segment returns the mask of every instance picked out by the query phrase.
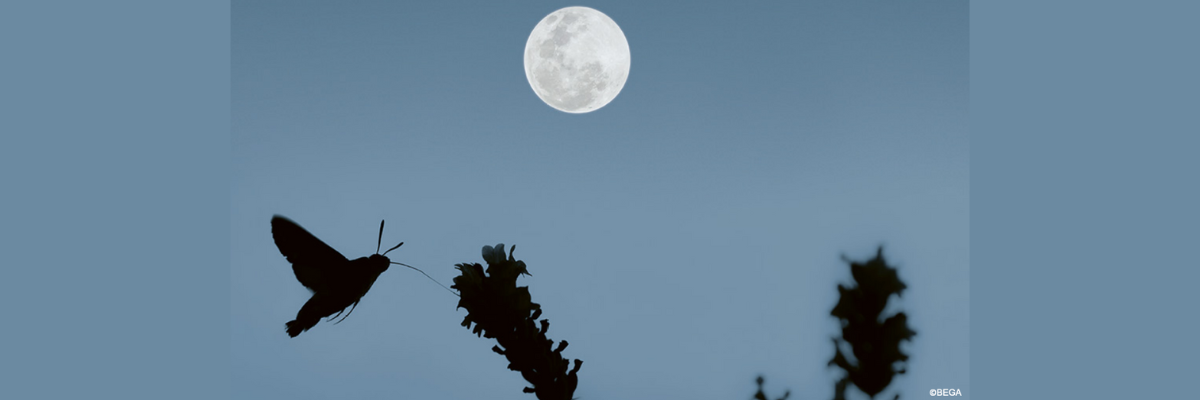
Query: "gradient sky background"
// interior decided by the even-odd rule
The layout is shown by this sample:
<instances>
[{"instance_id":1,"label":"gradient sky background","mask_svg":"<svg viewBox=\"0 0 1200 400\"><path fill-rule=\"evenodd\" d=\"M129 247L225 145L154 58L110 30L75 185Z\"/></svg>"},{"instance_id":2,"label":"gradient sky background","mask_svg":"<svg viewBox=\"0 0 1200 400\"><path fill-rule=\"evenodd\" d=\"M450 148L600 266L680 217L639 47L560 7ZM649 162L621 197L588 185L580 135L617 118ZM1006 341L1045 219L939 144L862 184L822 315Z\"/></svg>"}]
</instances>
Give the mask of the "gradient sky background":
<instances>
[{"instance_id":1,"label":"gradient sky background","mask_svg":"<svg viewBox=\"0 0 1200 400\"><path fill-rule=\"evenodd\" d=\"M960 388L969 399L968 104L968 3L950 0L917 2L556 2L353 2L273 1L233 2L232 39L231 369L234 398L363 398L532 399L521 376L489 349L495 344L463 329L455 298L414 271L399 267L384 273L350 318L337 326L324 322L293 340L282 329L309 296L272 242L269 221L273 213L288 216L351 259L373 253L379 219L388 220L383 245L407 242L389 257L419 267L449 286L456 263L479 262L482 245L512 243L534 276L521 278L550 321L549 338L571 342L564 356L584 360L576 396L583 399L746 399L754 392L754 375L765 374L769 395L791 389L794 399L830 399L838 372L826 367L838 325L828 314L850 272L839 256L866 259L880 243L909 288L900 304L918 335L910 346L909 373L892 385L906 397L927 396L929 388ZM527 84L521 57L528 34L543 16L572 4L596 8L617 21L629 41L633 63L627 85L612 103L594 113L575 115L556 111L539 100Z\"/></svg>"}]
</instances>

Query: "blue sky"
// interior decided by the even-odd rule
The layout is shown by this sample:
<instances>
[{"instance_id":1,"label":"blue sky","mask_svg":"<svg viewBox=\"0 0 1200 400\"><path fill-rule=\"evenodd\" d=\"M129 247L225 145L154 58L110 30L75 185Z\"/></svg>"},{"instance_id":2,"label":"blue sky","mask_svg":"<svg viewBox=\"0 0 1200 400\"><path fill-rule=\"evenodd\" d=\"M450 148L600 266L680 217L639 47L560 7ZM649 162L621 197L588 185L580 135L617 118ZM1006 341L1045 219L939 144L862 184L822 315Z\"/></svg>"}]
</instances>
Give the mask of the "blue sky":
<instances>
[{"instance_id":1,"label":"blue sky","mask_svg":"<svg viewBox=\"0 0 1200 400\"><path fill-rule=\"evenodd\" d=\"M323 324L293 340L282 329L308 297L271 241L269 221L273 214L287 215L350 258L372 254L380 218L388 221L384 244L407 243L389 256L451 284L454 263L479 262L481 246L513 243L534 276L522 278L551 321L550 338L571 341L564 355L585 360L577 398L742 398L752 395L754 375L766 374L769 391L792 390L794 398L830 398L836 372L825 367L837 325L828 313L849 273L838 257L867 258L880 243L909 287L901 303L917 333L908 374L893 385L908 398L938 387L969 389L969 240L968 9L965 1L905 2L597 3L385 2L329 3L323 2L234 2L232 43L231 318L232 390L236 398L533 398L519 391L525 383L485 341L458 325L466 311L453 309L457 299L410 269L386 271L350 318L339 325ZM629 42L633 64L625 87L613 102L592 114L564 114L540 102L526 81L521 59L527 35L544 15L571 4L597 8L619 23Z\"/></svg>"}]
</instances>

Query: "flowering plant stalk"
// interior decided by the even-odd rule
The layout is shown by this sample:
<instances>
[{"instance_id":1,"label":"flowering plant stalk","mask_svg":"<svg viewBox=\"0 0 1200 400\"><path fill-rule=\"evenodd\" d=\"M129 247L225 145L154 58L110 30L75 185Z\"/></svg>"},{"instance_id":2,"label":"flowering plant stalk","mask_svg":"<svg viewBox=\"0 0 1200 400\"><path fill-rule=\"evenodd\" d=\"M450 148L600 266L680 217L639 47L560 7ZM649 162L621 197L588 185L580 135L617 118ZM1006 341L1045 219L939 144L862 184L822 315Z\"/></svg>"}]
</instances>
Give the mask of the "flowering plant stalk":
<instances>
[{"instance_id":1,"label":"flowering plant stalk","mask_svg":"<svg viewBox=\"0 0 1200 400\"><path fill-rule=\"evenodd\" d=\"M831 312L841 323L842 339L834 338L835 354L828 365L838 367L847 373L835 386L835 400L844 400L847 387L852 384L873 398L888 386L895 375L906 373L903 363L909 358L900 347L901 341L909 341L917 333L908 327L906 313L899 312L885 319L882 314L891 296L900 296L906 286L898 277L897 270L886 263L881 247L874 258L865 262L848 261L856 285L849 287L838 284L840 299ZM843 342L849 345L854 357L853 361L844 354L841 346Z\"/></svg>"},{"instance_id":2,"label":"flowering plant stalk","mask_svg":"<svg viewBox=\"0 0 1200 400\"><path fill-rule=\"evenodd\" d=\"M503 244L493 246L484 246L482 252L487 268L477 263L455 265L461 275L454 278L452 288L457 289L461 297L457 307L466 309L468 313L461 324L479 336L494 339L500 344L491 350L508 358L510 370L519 371L532 386L524 388L525 393L534 393L539 400L570 400L578 383L577 373L582 364L582 360L574 359L574 368L567 371L570 363L560 355L569 344L563 339L556 348L546 334L549 324L547 319L538 320L542 312L540 305L533 303L527 286L518 287L515 282L520 275L530 275L524 262L512 257L513 246L506 257Z\"/></svg>"}]
</instances>

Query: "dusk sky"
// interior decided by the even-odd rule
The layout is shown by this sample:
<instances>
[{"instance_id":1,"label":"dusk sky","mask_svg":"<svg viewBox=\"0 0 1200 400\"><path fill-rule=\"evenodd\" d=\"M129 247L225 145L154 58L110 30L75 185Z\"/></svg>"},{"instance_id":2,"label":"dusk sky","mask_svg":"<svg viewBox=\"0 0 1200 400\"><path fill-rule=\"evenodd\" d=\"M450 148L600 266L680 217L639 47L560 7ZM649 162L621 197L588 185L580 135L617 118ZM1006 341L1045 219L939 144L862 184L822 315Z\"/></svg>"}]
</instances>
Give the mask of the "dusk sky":
<instances>
[{"instance_id":1,"label":"dusk sky","mask_svg":"<svg viewBox=\"0 0 1200 400\"><path fill-rule=\"evenodd\" d=\"M837 285L851 280L842 256L866 261L880 244L909 290L890 307L905 310L915 331L907 370L888 391L909 398L928 396L929 388L958 388L969 398L969 170L968 3L964 1L888 2L529 2L259 1L232 3L231 367L233 398L527 399L524 380L490 349L495 343L459 326L466 311L454 309L458 299L414 271L396 266L383 274L350 317L337 326L325 321L294 339L283 330L309 296L271 239L270 218L284 214L351 259L372 254L380 220L388 220L382 245L407 244L388 255L450 285L456 263L480 263L483 245L512 244L533 275L521 278L550 321L549 338L571 342L563 356L584 360L575 396L582 399L747 399L755 391L754 376L765 375L769 395L791 390L792 400L830 399L840 371L826 367L839 326L829 312L837 300ZM632 57L628 81L612 103L587 114L567 114L544 104L531 89L521 63L526 40L538 21L558 8L588 6L609 15L625 33Z\"/></svg>"}]
</instances>

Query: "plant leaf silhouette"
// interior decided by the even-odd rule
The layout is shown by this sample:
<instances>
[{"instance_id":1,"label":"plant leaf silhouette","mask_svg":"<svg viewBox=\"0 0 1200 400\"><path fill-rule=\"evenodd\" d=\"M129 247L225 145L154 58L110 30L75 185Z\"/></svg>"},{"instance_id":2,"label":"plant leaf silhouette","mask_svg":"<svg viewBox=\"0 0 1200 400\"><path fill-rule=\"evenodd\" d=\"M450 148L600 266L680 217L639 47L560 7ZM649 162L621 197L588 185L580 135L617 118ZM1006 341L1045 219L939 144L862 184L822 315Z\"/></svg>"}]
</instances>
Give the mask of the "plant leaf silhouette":
<instances>
[{"instance_id":1,"label":"plant leaf silhouette","mask_svg":"<svg viewBox=\"0 0 1200 400\"><path fill-rule=\"evenodd\" d=\"M340 315L348 306L351 312L369 290L380 274L388 269L390 261L387 257L379 254L350 260L289 219L275 214L271 221L273 238L278 248L291 264L297 280L314 294L298 312L296 319L285 323L289 337L294 337L316 325L320 319L335 314ZM383 225L381 221L380 234L381 239ZM343 320L350 315L348 311Z\"/></svg>"},{"instance_id":2,"label":"plant leaf silhouette","mask_svg":"<svg viewBox=\"0 0 1200 400\"><path fill-rule=\"evenodd\" d=\"M548 320L536 321L542 312L539 304L532 302L528 287L516 287L516 280L521 275L530 275L524 262L512 257L513 246L506 258L503 244L483 247L482 254L488 266L486 270L479 263L455 265L460 272L451 287L458 290L461 296L457 308L465 308L468 313L461 324L479 336L498 340L499 346L494 346L491 350L508 358L510 370L519 371L532 386L522 390L527 393L534 393L539 400L570 400L578 383L577 373L583 361L576 359L573 368L568 372L569 362L560 355L568 343L564 340L555 348L546 335L549 325Z\"/></svg>"},{"instance_id":3,"label":"plant leaf silhouette","mask_svg":"<svg viewBox=\"0 0 1200 400\"><path fill-rule=\"evenodd\" d=\"M759 375L756 379L756 383L758 388L756 394L751 398L754 400L769 400L765 393L763 389L763 385L765 380L763 376ZM785 392L783 396L776 399L777 400L787 400L790 395L790 390Z\"/></svg>"},{"instance_id":4,"label":"plant leaf silhouette","mask_svg":"<svg viewBox=\"0 0 1200 400\"><path fill-rule=\"evenodd\" d=\"M881 246L875 257L863 263L848 260L855 285L851 287L837 286L841 297L830 314L839 319L842 327L842 339L834 338L835 355L828 363L845 371L845 376L835 384L835 400L844 400L847 387L852 384L873 398L890 384L895 375L906 373L903 364L909 358L900 348L900 342L909 341L917 333L908 327L905 313L900 312L881 321L881 316L891 295L901 296L906 286L898 277L897 271L886 263ZM842 342L850 346L856 362L849 360L842 351Z\"/></svg>"}]
</instances>

